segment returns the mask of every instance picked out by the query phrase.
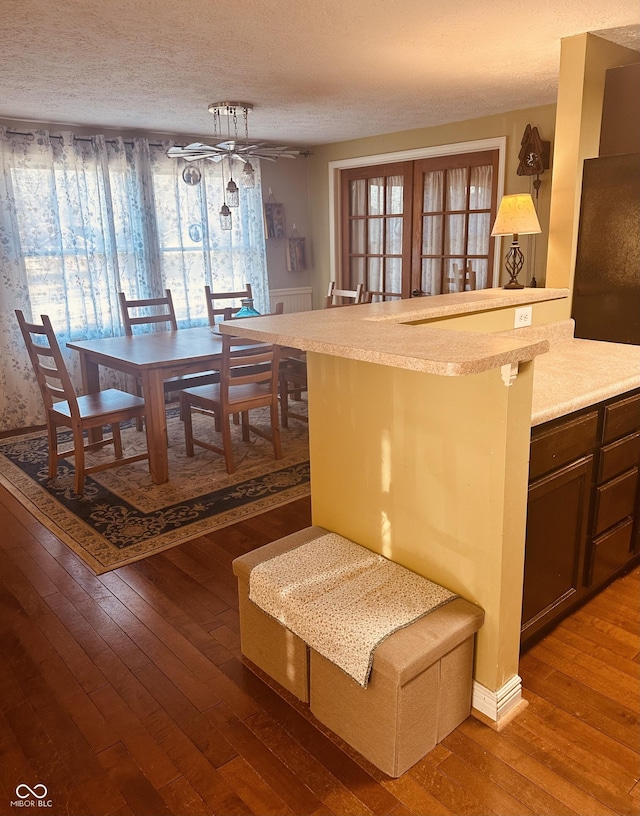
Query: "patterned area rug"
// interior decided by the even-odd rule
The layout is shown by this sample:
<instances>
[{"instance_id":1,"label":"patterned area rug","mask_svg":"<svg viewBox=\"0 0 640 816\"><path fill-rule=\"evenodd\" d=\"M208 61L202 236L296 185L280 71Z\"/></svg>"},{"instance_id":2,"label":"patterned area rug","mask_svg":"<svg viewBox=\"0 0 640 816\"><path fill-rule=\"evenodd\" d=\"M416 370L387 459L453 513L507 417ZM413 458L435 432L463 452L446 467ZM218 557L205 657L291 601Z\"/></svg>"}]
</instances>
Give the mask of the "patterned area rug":
<instances>
[{"instance_id":1,"label":"patterned area rug","mask_svg":"<svg viewBox=\"0 0 640 816\"><path fill-rule=\"evenodd\" d=\"M183 427L177 416L177 408L168 411L169 459L170 480L162 485L152 485L146 460L92 474L87 479L85 493L80 499L73 491L73 459L59 461L57 478L48 481L46 433L40 432L0 440L0 481L34 516L99 574L159 552L195 537L259 514L309 494L308 436L306 423L293 421L282 432L283 460L274 460L272 444L251 433L249 443L242 442L239 426L232 426L236 473L226 474L223 457L199 447L192 459L185 455ZM132 426L122 428L125 456L144 450L145 436ZM214 439L213 419L194 413L195 436ZM268 426L268 409L252 411L251 424ZM96 462L112 456L112 445L91 455Z\"/></svg>"}]
</instances>

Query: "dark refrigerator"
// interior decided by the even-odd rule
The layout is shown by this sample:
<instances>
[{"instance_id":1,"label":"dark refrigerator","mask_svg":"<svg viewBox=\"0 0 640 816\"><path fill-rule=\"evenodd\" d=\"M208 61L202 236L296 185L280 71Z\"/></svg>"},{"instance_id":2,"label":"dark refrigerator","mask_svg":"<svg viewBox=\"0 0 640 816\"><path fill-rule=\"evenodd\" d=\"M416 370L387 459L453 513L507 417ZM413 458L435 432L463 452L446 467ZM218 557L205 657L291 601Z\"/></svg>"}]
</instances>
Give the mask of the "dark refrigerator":
<instances>
[{"instance_id":1,"label":"dark refrigerator","mask_svg":"<svg viewBox=\"0 0 640 816\"><path fill-rule=\"evenodd\" d=\"M640 345L640 153L622 155L605 156L586 160L584 164L583 183L572 312L576 324L575 337Z\"/></svg>"}]
</instances>

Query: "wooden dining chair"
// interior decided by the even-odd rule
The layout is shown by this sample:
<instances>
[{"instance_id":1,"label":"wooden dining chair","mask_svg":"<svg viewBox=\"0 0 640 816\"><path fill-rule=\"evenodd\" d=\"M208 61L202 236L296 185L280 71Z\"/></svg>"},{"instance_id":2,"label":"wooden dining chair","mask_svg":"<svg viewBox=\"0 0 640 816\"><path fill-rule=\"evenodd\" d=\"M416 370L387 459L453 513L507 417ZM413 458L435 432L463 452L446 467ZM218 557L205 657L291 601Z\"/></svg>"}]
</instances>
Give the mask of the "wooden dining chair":
<instances>
[{"instance_id":1,"label":"wooden dining chair","mask_svg":"<svg viewBox=\"0 0 640 816\"><path fill-rule=\"evenodd\" d=\"M57 463L59 459L73 456L75 461L75 491L79 496L84 493L86 474L149 458L147 453L124 458L120 430L120 422L142 418L145 409L144 401L139 397L117 389L108 389L92 394L77 396L73 386L48 315L41 315L42 324L27 322L22 311L15 311L45 407L49 453L48 460L48 478L53 479L57 474ZM100 448L108 444L114 444L115 459L98 465L86 466L85 461L85 452ZM94 443L84 444L84 430L111 425L112 436ZM58 427L70 428L73 436L73 451L58 453L57 432Z\"/></svg>"},{"instance_id":2,"label":"wooden dining chair","mask_svg":"<svg viewBox=\"0 0 640 816\"><path fill-rule=\"evenodd\" d=\"M308 423L308 415L291 406L291 401L301 403L306 402L303 397L303 393L307 392L307 369L305 352L294 348L283 349L279 369L279 390L281 421L282 427L287 428L289 419L293 418Z\"/></svg>"},{"instance_id":3,"label":"wooden dining chair","mask_svg":"<svg viewBox=\"0 0 640 816\"><path fill-rule=\"evenodd\" d=\"M118 294L124 328L127 336L133 336L135 326L155 324L175 331L179 329L170 289L166 289L164 297L137 299L127 299L123 291ZM175 393L186 387L211 383L219 380L219 374L216 370L174 377L164 380L164 387L165 397L169 398ZM140 380L136 380L136 392L138 396L142 396L142 386ZM142 419L136 422L137 429L142 431Z\"/></svg>"},{"instance_id":4,"label":"wooden dining chair","mask_svg":"<svg viewBox=\"0 0 640 816\"><path fill-rule=\"evenodd\" d=\"M214 327L216 323L216 317L224 319L228 319L229 315L233 316L241 307L241 303L237 302L233 304L220 305L220 301L240 301L243 299L253 299L251 284L245 283L245 290L233 292L213 292L209 286L205 284L205 295L209 325Z\"/></svg>"},{"instance_id":5,"label":"wooden dining chair","mask_svg":"<svg viewBox=\"0 0 640 816\"><path fill-rule=\"evenodd\" d=\"M242 439L248 442L250 431L272 442L275 459L282 458L280 433L278 417L278 384L279 346L259 343L255 340L224 334L222 338L222 360L220 383L186 389L180 392L181 412L185 429L185 444L187 456L194 456L194 444L224 455L227 473L234 473L235 467L229 418L233 414L241 415ZM192 408L214 414L216 431L220 432L222 437L222 447L201 439L196 439L193 434ZM262 407L270 407L270 434L250 423L249 411Z\"/></svg>"},{"instance_id":6,"label":"wooden dining chair","mask_svg":"<svg viewBox=\"0 0 640 816\"><path fill-rule=\"evenodd\" d=\"M364 295L364 285L360 283L352 290L336 288L334 280L329 283L328 293L325 299L325 308L329 308L362 303Z\"/></svg>"}]
</instances>

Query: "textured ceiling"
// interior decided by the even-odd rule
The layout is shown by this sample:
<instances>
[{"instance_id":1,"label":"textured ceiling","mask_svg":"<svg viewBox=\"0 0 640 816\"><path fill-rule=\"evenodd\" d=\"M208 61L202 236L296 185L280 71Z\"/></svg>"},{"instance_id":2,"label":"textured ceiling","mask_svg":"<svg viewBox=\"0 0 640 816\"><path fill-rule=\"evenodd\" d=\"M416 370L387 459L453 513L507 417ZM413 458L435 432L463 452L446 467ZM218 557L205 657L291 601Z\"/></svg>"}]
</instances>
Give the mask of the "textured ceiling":
<instances>
[{"instance_id":1,"label":"textured ceiling","mask_svg":"<svg viewBox=\"0 0 640 816\"><path fill-rule=\"evenodd\" d=\"M0 118L193 136L213 134L213 121L206 108L211 101L250 101L255 107L249 122L250 137L295 145L313 145L432 125L555 102L561 38L590 31L640 51L640 4L635 0L571 0L533 3L522 0L273 0L234 0L228 4L209 0L2 0L0 16Z\"/></svg>"}]
</instances>

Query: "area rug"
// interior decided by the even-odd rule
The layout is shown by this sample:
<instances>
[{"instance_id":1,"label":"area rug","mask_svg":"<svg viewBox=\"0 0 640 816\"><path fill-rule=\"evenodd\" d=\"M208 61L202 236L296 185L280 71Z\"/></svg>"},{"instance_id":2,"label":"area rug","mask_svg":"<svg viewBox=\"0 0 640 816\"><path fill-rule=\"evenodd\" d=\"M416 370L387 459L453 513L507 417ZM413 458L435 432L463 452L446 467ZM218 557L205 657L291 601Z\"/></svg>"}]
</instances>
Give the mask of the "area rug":
<instances>
[{"instance_id":1,"label":"area rug","mask_svg":"<svg viewBox=\"0 0 640 816\"><path fill-rule=\"evenodd\" d=\"M57 479L48 480L48 453L46 433L38 432L0 440L0 481L34 516L99 574L167 549L185 541L259 514L309 494L308 436L306 423L291 421L289 429L281 429L283 458L275 461L271 443L252 434L249 442L243 442L239 426L232 426L236 473L226 474L223 457L198 447L193 458L186 457L183 427L177 415L177 408L168 411L169 463L169 482L155 486L151 481L146 460L88 475L84 495L79 498L73 491L73 458L59 460ZM137 432L132 422L122 433L125 456L144 451L146 434ZM213 441L215 433L211 417L194 414L194 435ZM251 424L268 426L268 408L252 412ZM89 455L92 463L112 456L112 445ZM59 438L71 449L70 434L60 433Z\"/></svg>"}]
</instances>

